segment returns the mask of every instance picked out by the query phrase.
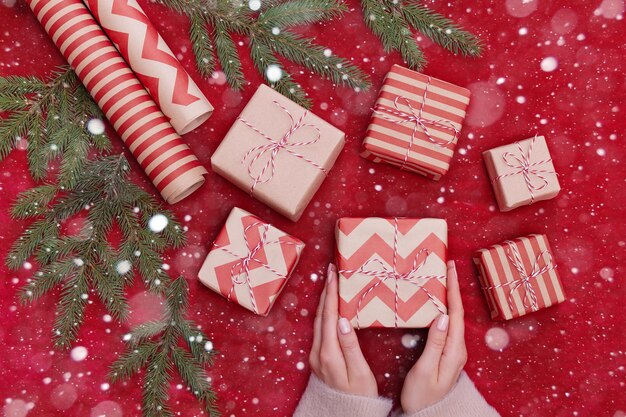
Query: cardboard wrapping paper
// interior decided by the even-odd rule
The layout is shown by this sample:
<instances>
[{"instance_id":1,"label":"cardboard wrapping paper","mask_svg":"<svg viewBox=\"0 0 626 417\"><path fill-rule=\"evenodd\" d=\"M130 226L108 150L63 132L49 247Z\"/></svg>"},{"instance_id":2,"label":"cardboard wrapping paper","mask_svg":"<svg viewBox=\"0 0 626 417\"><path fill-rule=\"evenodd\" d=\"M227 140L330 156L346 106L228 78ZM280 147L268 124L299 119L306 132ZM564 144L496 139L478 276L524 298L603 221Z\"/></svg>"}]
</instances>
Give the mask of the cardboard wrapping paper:
<instances>
[{"instance_id":1,"label":"cardboard wrapping paper","mask_svg":"<svg viewBox=\"0 0 626 417\"><path fill-rule=\"evenodd\" d=\"M492 318L508 320L539 310L564 301L565 297L562 284L556 268L556 263L546 236L541 234L535 234L514 239L478 251L474 256L474 261L479 271L479 277L490 311Z\"/></svg>"},{"instance_id":2,"label":"cardboard wrapping paper","mask_svg":"<svg viewBox=\"0 0 626 417\"><path fill-rule=\"evenodd\" d=\"M211 158L213 170L270 207L293 221L297 221L332 167L343 147L345 134L341 131L265 85L260 85Z\"/></svg>"},{"instance_id":3,"label":"cardboard wrapping paper","mask_svg":"<svg viewBox=\"0 0 626 417\"><path fill-rule=\"evenodd\" d=\"M175 131L94 19L81 0L27 0L28 5L104 113L157 189L168 203L176 203L192 193L204 183L204 176L207 172L189 148Z\"/></svg>"},{"instance_id":4,"label":"cardboard wrapping paper","mask_svg":"<svg viewBox=\"0 0 626 417\"><path fill-rule=\"evenodd\" d=\"M196 128L209 118L213 110L212 106L172 52L136 0L83 0L96 20L114 44L125 60L177 132L182 135Z\"/></svg>"},{"instance_id":5,"label":"cardboard wrapping paper","mask_svg":"<svg viewBox=\"0 0 626 417\"><path fill-rule=\"evenodd\" d=\"M447 238L447 223L440 219L382 218L341 218L336 225L336 257L339 276L339 314L349 319L354 327L406 327L411 328L428 327L437 316L446 312Z\"/></svg>"},{"instance_id":6,"label":"cardboard wrapping paper","mask_svg":"<svg viewBox=\"0 0 626 417\"><path fill-rule=\"evenodd\" d=\"M537 201L551 199L558 195L560 188L557 174L553 165L549 150L544 136L535 135L535 137L499 147L483 152L483 156L489 177L492 183L499 209L504 212L524 205L528 205Z\"/></svg>"},{"instance_id":7,"label":"cardboard wrapping paper","mask_svg":"<svg viewBox=\"0 0 626 417\"><path fill-rule=\"evenodd\" d=\"M438 180L447 173L458 139L470 97L470 91L465 89L394 64L384 79L363 144L364 149L362 156L375 162L384 162L408 171L419 173L434 180Z\"/></svg>"},{"instance_id":8,"label":"cardboard wrapping paper","mask_svg":"<svg viewBox=\"0 0 626 417\"><path fill-rule=\"evenodd\" d=\"M198 276L203 284L232 301L259 315L266 316L279 295L297 264L301 253L305 246L303 242L264 222L257 217L239 208L234 208L228 217L224 226L215 240Z\"/></svg>"}]
</instances>

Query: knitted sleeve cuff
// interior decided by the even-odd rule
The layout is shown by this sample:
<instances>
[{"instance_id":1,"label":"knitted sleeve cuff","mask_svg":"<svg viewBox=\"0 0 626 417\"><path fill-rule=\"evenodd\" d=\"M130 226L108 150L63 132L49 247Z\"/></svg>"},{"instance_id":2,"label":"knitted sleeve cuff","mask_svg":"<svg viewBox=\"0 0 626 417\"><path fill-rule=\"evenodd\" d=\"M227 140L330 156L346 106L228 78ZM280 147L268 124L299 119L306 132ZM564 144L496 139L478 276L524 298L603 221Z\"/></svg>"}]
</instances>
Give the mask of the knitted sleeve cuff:
<instances>
[{"instance_id":1,"label":"knitted sleeve cuff","mask_svg":"<svg viewBox=\"0 0 626 417\"><path fill-rule=\"evenodd\" d=\"M403 414L402 417L457 417L461 416L466 417L500 417L499 413L487 403L465 372L462 372L456 385L443 399L436 403L423 409L411 414Z\"/></svg>"},{"instance_id":2,"label":"knitted sleeve cuff","mask_svg":"<svg viewBox=\"0 0 626 417\"><path fill-rule=\"evenodd\" d=\"M338 391L328 386L318 378L312 374L306 389L294 414L294 417L311 417L330 416L353 417L386 417L389 413L392 407L392 400L381 397L368 397L349 394Z\"/></svg>"}]
</instances>

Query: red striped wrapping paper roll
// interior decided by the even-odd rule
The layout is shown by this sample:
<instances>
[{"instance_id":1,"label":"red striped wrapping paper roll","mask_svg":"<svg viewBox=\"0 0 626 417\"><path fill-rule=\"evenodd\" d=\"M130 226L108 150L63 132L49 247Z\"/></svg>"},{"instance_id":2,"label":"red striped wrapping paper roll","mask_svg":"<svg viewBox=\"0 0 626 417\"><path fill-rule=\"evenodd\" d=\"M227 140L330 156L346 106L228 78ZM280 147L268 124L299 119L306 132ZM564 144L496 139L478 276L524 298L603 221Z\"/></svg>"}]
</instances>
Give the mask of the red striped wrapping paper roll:
<instances>
[{"instance_id":1,"label":"red striped wrapping paper roll","mask_svg":"<svg viewBox=\"0 0 626 417\"><path fill-rule=\"evenodd\" d=\"M119 51L135 74L170 121L175 130L181 135L189 132L199 126L209 118L213 110L212 106L177 59L140 6L135 0L83 0L96 20Z\"/></svg>"},{"instance_id":2,"label":"red striped wrapping paper roll","mask_svg":"<svg viewBox=\"0 0 626 417\"><path fill-rule=\"evenodd\" d=\"M69 63L155 186L168 203L176 203L189 195L203 184L206 170L176 132L102 30L81 0L26 0L35 15Z\"/></svg>"}]
</instances>

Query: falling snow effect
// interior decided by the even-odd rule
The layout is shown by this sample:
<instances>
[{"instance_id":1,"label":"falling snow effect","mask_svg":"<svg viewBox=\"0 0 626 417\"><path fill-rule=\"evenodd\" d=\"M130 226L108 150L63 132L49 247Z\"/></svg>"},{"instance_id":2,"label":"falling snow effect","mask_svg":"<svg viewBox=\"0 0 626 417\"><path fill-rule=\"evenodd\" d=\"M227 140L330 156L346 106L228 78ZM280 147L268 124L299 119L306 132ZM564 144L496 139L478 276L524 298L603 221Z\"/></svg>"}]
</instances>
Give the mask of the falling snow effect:
<instances>
[{"instance_id":1,"label":"falling snow effect","mask_svg":"<svg viewBox=\"0 0 626 417\"><path fill-rule=\"evenodd\" d=\"M168 224L168 220L166 216L162 214L156 214L149 219L148 223L148 227L151 231L155 233L159 233L163 231L167 226Z\"/></svg>"},{"instance_id":2,"label":"falling snow effect","mask_svg":"<svg viewBox=\"0 0 626 417\"><path fill-rule=\"evenodd\" d=\"M209 372L223 416L285 417L292 413L309 377L308 356L317 301L324 285L326 266L334 251L333 225L338 217L372 215L442 217L449 220L450 256L457 261L464 304L469 359L466 369L483 395L506 417L532 416L581 417L594 416L625 417L626 362L623 317L626 289L623 282L626 248L625 226L614 221L623 218L626 198L621 191L626 173L625 119L624 0L592 0L576 2L537 0L506 0L499 2L425 2L478 34L488 47L483 58L465 59L448 54L419 36L429 65L424 72L472 90L472 101L449 174L437 183L382 165L371 164L357 155L383 75L399 56L387 54L361 21L359 3L347 0L352 11L336 22L300 28L328 47L326 54L345 56L372 75L373 89L360 93L337 87L294 65L294 81L302 84L313 101L312 111L348 133L347 145L300 222L289 222L211 172L205 185L187 200L170 207L188 231L186 246L168 253L161 268L173 277L183 274L191 288L190 316L210 338L195 343L219 353ZM96 294L86 294L90 312L72 351L54 351L49 336L54 320L51 296L31 306L21 306L16 292L40 268L33 258L16 271L1 270L0 335L4 358L0 381L1 417L136 417L141 403L140 381L113 385L107 378L108 368L133 326L162 317L163 298L147 291L138 278L128 293L129 317L122 325L106 311ZM307 242L301 261L268 317L257 317L200 285L195 276L222 222L234 204L250 211ZM549 234L568 298L563 304L508 322L491 321L470 257L475 249L529 232ZM481 158L482 150L530 136L537 130L548 138L563 189L558 198L506 213L498 212ZM0 0L0 74L47 75L63 60L25 5L14 0ZM360 342L378 380L381 394L397 398L403 376L424 349L426 330L360 331ZM209 158L260 81L246 60L243 70L252 83L240 92L229 89L223 71L215 71L209 79L194 77L216 108L209 122L183 138L210 170ZM8 216L15 195L33 186L25 166L29 137L15 137L15 151L0 164L0 259L27 223ZM189 69L194 60L189 49L186 18L150 2L142 3L168 43ZM176 378L170 390L172 405L181 416L200 415L192 393ZM148 230L162 234L169 222L159 213L150 219ZM102 134L105 124L95 118L86 127L92 135ZM81 219L60 225L69 232L77 231L86 221ZM132 162L133 178L149 187L139 168ZM283 74L279 66L266 76L278 82ZM261 8L261 0L244 1L253 11ZM114 139L114 153L123 151L118 140ZM85 266L83 260L75 259L76 270Z\"/></svg>"}]
</instances>

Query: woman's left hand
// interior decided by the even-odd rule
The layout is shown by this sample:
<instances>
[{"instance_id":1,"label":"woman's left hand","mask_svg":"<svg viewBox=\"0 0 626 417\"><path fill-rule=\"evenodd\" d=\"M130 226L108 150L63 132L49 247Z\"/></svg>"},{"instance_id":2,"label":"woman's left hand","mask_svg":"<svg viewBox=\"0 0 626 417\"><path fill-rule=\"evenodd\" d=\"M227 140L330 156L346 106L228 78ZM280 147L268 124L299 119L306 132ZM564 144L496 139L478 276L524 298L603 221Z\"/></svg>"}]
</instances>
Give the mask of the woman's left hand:
<instances>
[{"instance_id":1,"label":"woman's left hand","mask_svg":"<svg viewBox=\"0 0 626 417\"><path fill-rule=\"evenodd\" d=\"M318 378L332 388L342 392L360 396L377 397L378 393L376 380L361 351L356 333L347 319L338 316L338 295L337 270L333 264L329 264L326 284L321 297L314 324L314 333L313 344L309 359L312 370Z\"/></svg>"}]
</instances>

